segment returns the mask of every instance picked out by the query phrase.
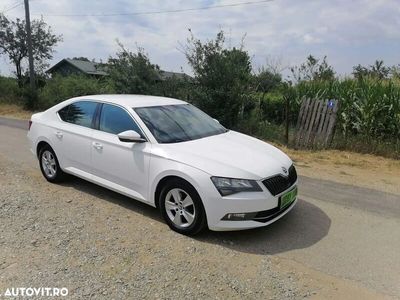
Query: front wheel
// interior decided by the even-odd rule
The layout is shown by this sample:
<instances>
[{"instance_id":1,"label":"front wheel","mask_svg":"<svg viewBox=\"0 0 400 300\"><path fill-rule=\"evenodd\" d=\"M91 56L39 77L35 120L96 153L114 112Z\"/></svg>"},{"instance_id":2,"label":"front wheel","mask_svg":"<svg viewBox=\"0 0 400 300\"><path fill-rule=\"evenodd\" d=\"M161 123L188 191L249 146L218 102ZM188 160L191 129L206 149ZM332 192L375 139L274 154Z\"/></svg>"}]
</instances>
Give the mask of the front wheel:
<instances>
[{"instance_id":1,"label":"front wheel","mask_svg":"<svg viewBox=\"0 0 400 300\"><path fill-rule=\"evenodd\" d=\"M207 227L206 216L202 202L197 192L194 187L185 181L176 179L170 181L165 185L160 194L159 204L163 217L170 228L179 233L187 235L195 235Z\"/></svg>"}]
</instances>

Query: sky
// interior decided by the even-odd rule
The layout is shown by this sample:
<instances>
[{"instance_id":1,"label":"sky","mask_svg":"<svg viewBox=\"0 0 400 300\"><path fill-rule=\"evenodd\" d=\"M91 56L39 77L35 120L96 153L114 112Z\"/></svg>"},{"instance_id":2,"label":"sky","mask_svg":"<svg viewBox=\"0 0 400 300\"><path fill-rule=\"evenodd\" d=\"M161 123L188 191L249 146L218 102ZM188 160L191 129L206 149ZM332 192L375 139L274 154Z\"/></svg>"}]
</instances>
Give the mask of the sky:
<instances>
[{"instance_id":1,"label":"sky","mask_svg":"<svg viewBox=\"0 0 400 300\"><path fill-rule=\"evenodd\" d=\"M189 28L197 38L205 41L214 38L221 29L226 32L226 47L238 46L244 37L245 49L249 52L255 70L268 62L278 63L282 68L301 64L309 54L321 58L326 55L328 61L339 75L350 75L355 64L370 65L377 59L383 59L386 65L400 65L400 0L276 0L269 2L255 4L176 13L111 16L82 16L93 14L108 14L150 12L214 6L236 3L251 2L257 0L194 0L190 1L176 0L163 1L155 0L30 0L31 19L42 17L52 28L55 33L63 35L63 41L57 45L51 65L64 58L82 56L105 61L118 50L117 39L127 48L134 51L138 47L143 47L153 63L158 64L162 70L191 72L184 55L180 50L180 44L184 44L189 35ZM12 74L13 68L4 55L0 59L0 75ZM4 13L9 18L24 18L24 6L20 5ZM0 0L0 12L23 2L14 0ZM78 16L59 16L61 14Z\"/></svg>"}]
</instances>

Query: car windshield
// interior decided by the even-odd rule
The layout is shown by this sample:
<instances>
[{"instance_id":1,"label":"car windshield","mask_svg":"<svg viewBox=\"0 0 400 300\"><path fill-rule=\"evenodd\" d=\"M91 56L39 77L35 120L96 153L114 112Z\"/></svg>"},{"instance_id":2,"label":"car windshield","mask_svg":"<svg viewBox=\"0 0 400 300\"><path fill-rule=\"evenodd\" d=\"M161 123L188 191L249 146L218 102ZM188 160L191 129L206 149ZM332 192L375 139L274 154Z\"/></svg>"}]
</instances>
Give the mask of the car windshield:
<instances>
[{"instance_id":1,"label":"car windshield","mask_svg":"<svg viewBox=\"0 0 400 300\"><path fill-rule=\"evenodd\" d=\"M145 107L135 108L136 112L143 121L159 143L174 143L197 139L227 132L225 128L215 120L194 106L189 104L182 104L178 105L172 105Z\"/></svg>"}]
</instances>

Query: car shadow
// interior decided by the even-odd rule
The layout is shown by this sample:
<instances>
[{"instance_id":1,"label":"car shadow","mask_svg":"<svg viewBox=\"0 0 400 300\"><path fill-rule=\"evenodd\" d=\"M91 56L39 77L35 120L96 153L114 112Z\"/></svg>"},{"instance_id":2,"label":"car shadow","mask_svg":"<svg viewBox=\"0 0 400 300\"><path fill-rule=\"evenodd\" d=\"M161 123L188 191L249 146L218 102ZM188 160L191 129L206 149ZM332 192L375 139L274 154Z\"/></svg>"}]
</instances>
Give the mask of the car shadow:
<instances>
[{"instance_id":1,"label":"car shadow","mask_svg":"<svg viewBox=\"0 0 400 300\"><path fill-rule=\"evenodd\" d=\"M88 194L97 198L103 201L107 201L122 207L143 215L161 223L163 223L162 217L157 209L144 203L123 195L80 178L69 175L67 180L60 184L60 185L73 188L81 192Z\"/></svg>"},{"instance_id":2,"label":"car shadow","mask_svg":"<svg viewBox=\"0 0 400 300\"><path fill-rule=\"evenodd\" d=\"M256 254L276 254L292 250L306 248L311 246L321 240L328 234L331 224L331 220L326 213L312 203L299 199L297 204L292 210L279 220L265 227L243 231L221 232L209 232L198 237L199 241L220 245L237 251Z\"/></svg>"},{"instance_id":3,"label":"car shadow","mask_svg":"<svg viewBox=\"0 0 400 300\"><path fill-rule=\"evenodd\" d=\"M309 247L321 240L328 234L331 224L331 219L320 208L309 202L299 199L297 205L286 215L276 222L265 227L242 231L220 232L206 231L193 238L199 241L219 245L237 251L256 254L276 254L296 249L300 249ZM77 190L91 195L104 201L110 202L150 218L155 221L164 223L160 215L158 210L148 205L112 191L97 185L76 177L72 177L61 185L71 187Z\"/></svg>"}]
</instances>

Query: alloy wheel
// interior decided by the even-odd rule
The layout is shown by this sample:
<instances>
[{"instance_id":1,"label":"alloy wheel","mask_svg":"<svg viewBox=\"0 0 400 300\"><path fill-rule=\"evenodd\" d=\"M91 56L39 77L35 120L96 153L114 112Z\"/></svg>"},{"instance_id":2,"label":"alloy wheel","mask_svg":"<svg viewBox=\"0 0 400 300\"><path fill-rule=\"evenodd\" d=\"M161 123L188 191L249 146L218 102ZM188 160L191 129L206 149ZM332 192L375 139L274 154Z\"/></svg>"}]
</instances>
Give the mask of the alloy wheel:
<instances>
[{"instance_id":1,"label":"alloy wheel","mask_svg":"<svg viewBox=\"0 0 400 300\"><path fill-rule=\"evenodd\" d=\"M165 201L165 208L167 215L172 222L178 227L184 228L188 227L193 224L196 215L195 206L193 201L189 194L183 190L178 188L173 188L167 193Z\"/></svg>"},{"instance_id":2,"label":"alloy wheel","mask_svg":"<svg viewBox=\"0 0 400 300\"><path fill-rule=\"evenodd\" d=\"M46 177L51 178L55 177L57 172L57 166L54 154L47 150L42 153L41 160L42 167Z\"/></svg>"}]
</instances>

